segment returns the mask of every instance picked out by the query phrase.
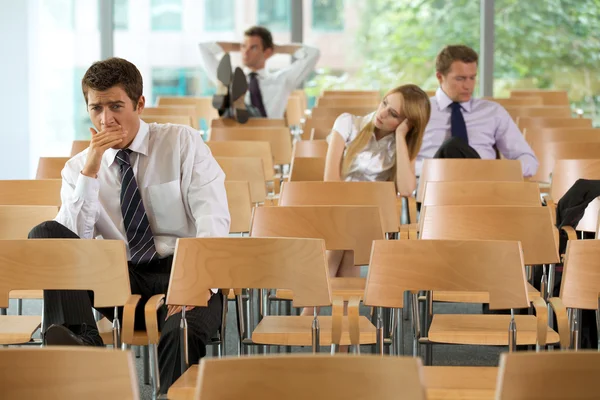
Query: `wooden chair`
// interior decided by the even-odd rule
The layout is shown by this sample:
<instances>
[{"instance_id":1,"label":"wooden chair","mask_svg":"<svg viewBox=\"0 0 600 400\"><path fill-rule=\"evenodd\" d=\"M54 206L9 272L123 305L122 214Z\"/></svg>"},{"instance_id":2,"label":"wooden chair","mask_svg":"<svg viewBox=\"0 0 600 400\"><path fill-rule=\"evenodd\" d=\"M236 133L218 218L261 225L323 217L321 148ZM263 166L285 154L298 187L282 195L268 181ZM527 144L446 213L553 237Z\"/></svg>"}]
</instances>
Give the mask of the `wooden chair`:
<instances>
[{"instance_id":1,"label":"wooden chair","mask_svg":"<svg viewBox=\"0 0 600 400\"><path fill-rule=\"evenodd\" d=\"M273 158L269 142L251 141L233 141L210 141L206 143L211 150L214 157L247 157L260 158L262 161L262 165L264 170L264 174L267 180L272 180L274 176L274 171Z\"/></svg>"},{"instance_id":2,"label":"wooden chair","mask_svg":"<svg viewBox=\"0 0 600 400\"><path fill-rule=\"evenodd\" d=\"M546 198L546 202L550 207L555 215L556 206L559 201L578 179L600 179L600 154L597 159L567 159L557 160L554 168L553 177L550 189L550 196ZM595 232L597 228L598 217L600 209L600 200L596 199L589 204L586 209L583 217L575 228L576 230L588 232Z\"/></svg>"},{"instance_id":3,"label":"wooden chair","mask_svg":"<svg viewBox=\"0 0 600 400\"><path fill-rule=\"evenodd\" d=\"M39 179L34 180L0 180L0 205L50 205L58 207L61 206L60 192L62 183L61 179Z\"/></svg>"},{"instance_id":4,"label":"wooden chair","mask_svg":"<svg viewBox=\"0 0 600 400\"><path fill-rule=\"evenodd\" d=\"M487 160L465 159L425 159L424 161L417 191L416 202L423 202L426 183L432 181L509 181L518 182L523 181L521 163L517 160Z\"/></svg>"},{"instance_id":5,"label":"wooden chair","mask_svg":"<svg viewBox=\"0 0 600 400\"><path fill-rule=\"evenodd\" d=\"M89 147L91 141L87 140L74 140L72 143L71 151L70 156L72 157L85 150Z\"/></svg>"},{"instance_id":6,"label":"wooden chair","mask_svg":"<svg viewBox=\"0 0 600 400\"><path fill-rule=\"evenodd\" d=\"M321 97L347 97L351 96L364 97L375 97L380 98L381 96L379 91L375 90L324 90Z\"/></svg>"},{"instance_id":7,"label":"wooden chair","mask_svg":"<svg viewBox=\"0 0 600 400\"><path fill-rule=\"evenodd\" d=\"M436 94L436 90L425 90L426 95L431 98L432 96L433 98Z\"/></svg>"},{"instance_id":8,"label":"wooden chair","mask_svg":"<svg viewBox=\"0 0 600 400\"><path fill-rule=\"evenodd\" d=\"M107 240L39 239L35 240L0 240L0 253L2 257L0 268L0 308L8 308L9 293L14 290L49 290L53 289L90 290L94 291L94 307L111 307L124 306L121 339L116 331L116 325L113 325L113 343L117 348L122 343L133 343L135 307L140 299L140 295L131 295L125 245L123 241ZM0 316L0 344L20 344L29 342L32 335L40 325L40 316L14 316Z\"/></svg>"},{"instance_id":9,"label":"wooden chair","mask_svg":"<svg viewBox=\"0 0 600 400\"><path fill-rule=\"evenodd\" d=\"M304 110L302 100L299 96L289 96L288 99L285 113L285 117L286 125L290 127L299 127L301 124L304 117Z\"/></svg>"},{"instance_id":10,"label":"wooden chair","mask_svg":"<svg viewBox=\"0 0 600 400\"><path fill-rule=\"evenodd\" d=\"M195 119L197 125L200 118L206 120L207 127L210 127L211 121L219 118L218 112L212 104L212 96L197 97L177 96L159 96L157 103L159 107L187 106L191 106L195 107Z\"/></svg>"},{"instance_id":11,"label":"wooden chair","mask_svg":"<svg viewBox=\"0 0 600 400\"><path fill-rule=\"evenodd\" d=\"M539 147L538 155L539 165L537 173L530 179L542 182L549 182L551 173L555 170L555 164L558 160L573 159L596 159L600 158L600 140L591 142L589 141L565 141L549 142L541 143L535 147Z\"/></svg>"},{"instance_id":12,"label":"wooden chair","mask_svg":"<svg viewBox=\"0 0 600 400\"><path fill-rule=\"evenodd\" d=\"M225 181L225 187L227 195L229 213L230 211L231 221L229 233L247 233L250 231L250 227L252 211L252 203L250 195L250 188L248 182L244 181Z\"/></svg>"},{"instance_id":13,"label":"wooden chair","mask_svg":"<svg viewBox=\"0 0 600 400\"><path fill-rule=\"evenodd\" d=\"M540 190L536 183L528 182L505 182L483 181L479 182L445 181L440 182L430 181L427 185L424 195L422 207L441 205L489 205L508 206L512 205L531 206L541 206Z\"/></svg>"},{"instance_id":14,"label":"wooden chair","mask_svg":"<svg viewBox=\"0 0 600 400\"><path fill-rule=\"evenodd\" d=\"M520 130L524 132L529 129L538 128L592 128L592 120L585 118L573 118L569 117L565 118L555 117L518 117L516 122Z\"/></svg>"},{"instance_id":15,"label":"wooden chair","mask_svg":"<svg viewBox=\"0 0 600 400\"><path fill-rule=\"evenodd\" d=\"M453 399L457 400L466 399L493 400L495 392L498 369L497 367L465 366L425 366L422 370L422 377L426 391L428 400L442 400Z\"/></svg>"},{"instance_id":16,"label":"wooden chair","mask_svg":"<svg viewBox=\"0 0 600 400\"><path fill-rule=\"evenodd\" d=\"M376 108L370 107L316 107L312 109L312 118L318 119L338 117L340 115L344 113L348 113L359 116L364 116L369 114L376 110Z\"/></svg>"},{"instance_id":17,"label":"wooden chair","mask_svg":"<svg viewBox=\"0 0 600 400\"><path fill-rule=\"evenodd\" d=\"M333 107L331 108L350 107L352 108L357 107L363 107L372 108L374 111L379 105L380 101L378 97L345 96L336 97L332 96L331 97L320 97L317 101L316 105L319 107Z\"/></svg>"},{"instance_id":18,"label":"wooden chair","mask_svg":"<svg viewBox=\"0 0 600 400\"><path fill-rule=\"evenodd\" d=\"M540 89L534 90L524 90L520 89L518 90L511 90L510 95L511 98L529 97L538 97L542 99L543 105L548 106L569 106L569 101L567 91L563 91L541 90Z\"/></svg>"},{"instance_id":19,"label":"wooden chair","mask_svg":"<svg viewBox=\"0 0 600 400\"><path fill-rule=\"evenodd\" d=\"M525 265L530 266L559 263L558 246L558 237L549 208L536 206L462 206L428 206L422 212L420 224L420 238L430 240L505 240L520 241L524 252ZM434 301L456 301L478 303L487 303L488 299L487 294L475 293L468 293L458 296L451 296L447 293L434 293ZM530 298L540 297L540 292L528 283L528 290ZM551 265L546 287L551 286L554 280L554 269ZM546 298L545 290L541 295Z\"/></svg>"},{"instance_id":20,"label":"wooden chair","mask_svg":"<svg viewBox=\"0 0 600 400\"><path fill-rule=\"evenodd\" d=\"M284 357L273 356L224 359L203 359L200 364L196 394L196 399L228 399L241 398L257 400L308 399L355 400L373 398L384 400L397 399L400 393L402 399L425 400L425 392L420 379L421 363L419 359L405 357L385 358L367 355L363 356L343 355L336 356L308 355L296 355Z\"/></svg>"},{"instance_id":21,"label":"wooden chair","mask_svg":"<svg viewBox=\"0 0 600 400\"><path fill-rule=\"evenodd\" d=\"M567 106L540 106L536 107L514 106L509 107L505 107L506 110L513 119L514 120L520 117L555 117L568 118L572 116L571 109Z\"/></svg>"},{"instance_id":22,"label":"wooden chair","mask_svg":"<svg viewBox=\"0 0 600 400\"><path fill-rule=\"evenodd\" d=\"M144 108L141 115L141 119L144 120L146 116L182 116L192 118L192 127L195 129L199 129L199 119L196 106L190 105L188 106L171 106L149 107Z\"/></svg>"},{"instance_id":23,"label":"wooden chair","mask_svg":"<svg viewBox=\"0 0 600 400\"><path fill-rule=\"evenodd\" d=\"M600 355L596 352L560 352L530 353L524 352L522 353L502 354L500 358L500 365L498 377L498 385L495 399L501 400L526 400L534 398L552 400L566 399L575 400L594 400L600 392L600 382L597 378L600 371Z\"/></svg>"},{"instance_id":24,"label":"wooden chair","mask_svg":"<svg viewBox=\"0 0 600 400\"><path fill-rule=\"evenodd\" d=\"M264 202L266 198L266 188L264 170L261 159L254 157L214 157L226 175L226 181L245 181L249 183L251 201L256 204Z\"/></svg>"},{"instance_id":25,"label":"wooden chair","mask_svg":"<svg viewBox=\"0 0 600 400\"><path fill-rule=\"evenodd\" d=\"M36 174L36 179L61 179L61 173L66 163L69 159L69 157L40 157Z\"/></svg>"},{"instance_id":26,"label":"wooden chair","mask_svg":"<svg viewBox=\"0 0 600 400\"><path fill-rule=\"evenodd\" d=\"M258 118L250 118L246 123L242 124L231 118L218 118L212 120L210 125L211 129L214 128L220 128L224 127L233 128L252 128L275 127L286 127L285 119Z\"/></svg>"},{"instance_id":27,"label":"wooden chair","mask_svg":"<svg viewBox=\"0 0 600 400\"><path fill-rule=\"evenodd\" d=\"M301 140L311 140L313 135L312 130L315 129L320 133L327 132L322 138L315 131L315 139L325 139L326 137L331 131L335 121L339 115L338 115L321 118L315 118L311 117L305 119L302 129L302 133Z\"/></svg>"},{"instance_id":28,"label":"wooden chair","mask_svg":"<svg viewBox=\"0 0 600 400\"><path fill-rule=\"evenodd\" d=\"M411 240L401 241L374 241L364 298L364 304L368 306L403 309L405 291L480 291L489 293L490 309L512 309L527 308L529 304L523 265L523 253L520 244L514 241ZM558 342L558 335L547 326L547 304L539 298L534 303L538 317L526 315L457 315L445 314L427 315L422 336L419 330L415 329L414 355L418 355L418 343L429 345L437 343L508 346L512 352L517 344L540 345ZM514 334L509 327L516 322L516 328ZM413 303L417 302L415 293Z\"/></svg>"},{"instance_id":29,"label":"wooden chair","mask_svg":"<svg viewBox=\"0 0 600 400\"><path fill-rule=\"evenodd\" d=\"M172 115L144 115L140 118L147 123L168 124L166 123L175 124L189 126L197 130L197 124L194 123L194 118L190 116Z\"/></svg>"},{"instance_id":30,"label":"wooden chair","mask_svg":"<svg viewBox=\"0 0 600 400\"><path fill-rule=\"evenodd\" d=\"M271 151L273 155L275 165L287 165L291 163L292 143L290 132L287 127L283 128L211 128L210 141L256 141L269 142L271 147Z\"/></svg>"},{"instance_id":31,"label":"wooden chair","mask_svg":"<svg viewBox=\"0 0 600 400\"><path fill-rule=\"evenodd\" d=\"M302 89L297 89L292 92L291 96L295 96L300 98L301 102L302 112L304 113L307 109L308 108L307 101L307 97L306 92Z\"/></svg>"},{"instance_id":32,"label":"wooden chair","mask_svg":"<svg viewBox=\"0 0 600 400\"><path fill-rule=\"evenodd\" d=\"M318 128L312 128L311 132L310 133L310 140L325 140L330 135L332 131L331 128L326 129Z\"/></svg>"},{"instance_id":33,"label":"wooden chair","mask_svg":"<svg viewBox=\"0 0 600 400\"><path fill-rule=\"evenodd\" d=\"M279 200L279 206L309 206L334 205L357 206L379 206L381 214L384 232L389 233L398 232L400 219L396 205L396 190L393 182L285 182Z\"/></svg>"},{"instance_id":34,"label":"wooden chair","mask_svg":"<svg viewBox=\"0 0 600 400\"><path fill-rule=\"evenodd\" d=\"M540 145L547 142L563 142L567 141L578 142L592 142L600 140L600 129L596 128L579 128L564 127L560 128L531 128L525 131L524 134L526 140L531 145L533 150L540 150Z\"/></svg>"},{"instance_id":35,"label":"wooden chair","mask_svg":"<svg viewBox=\"0 0 600 400\"><path fill-rule=\"evenodd\" d=\"M483 99L495 102L499 104L503 107L531 106L544 106L542 98L533 96L535 97L503 98L483 97Z\"/></svg>"},{"instance_id":36,"label":"wooden chair","mask_svg":"<svg viewBox=\"0 0 600 400\"><path fill-rule=\"evenodd\" d=\"M305 141L301 140L294 143L293 152L292 158L301 157L312 157L325 158L327 154L328 147L328 143L324 140L313 140Z\"/></svg>"},{"instance_id":37,"label":"wooden chair","mask_svg":"<svg viewBox=\"0 0 600 400\"><path fill-rule=\"evenodd\" d=\"M114 398L135 400L139 399L139 389L134 361L131 352L84 347L48 347L44 348L12 348L0 349L0 392L4 400L37 399L43 400L58 399L87 399Z\"/></svg>"},{"instance_id":38,"label":"wooden chair","mask_svg":"<svg viewBox=\"0 0 600 400\"><path fill-rule=\"evenodd\" d=\"M296 182L317 181L324 182L325 158L315 157L298 157L293 159L290 169L289 182L296 181Z\"/></svg>"}]
</instances>

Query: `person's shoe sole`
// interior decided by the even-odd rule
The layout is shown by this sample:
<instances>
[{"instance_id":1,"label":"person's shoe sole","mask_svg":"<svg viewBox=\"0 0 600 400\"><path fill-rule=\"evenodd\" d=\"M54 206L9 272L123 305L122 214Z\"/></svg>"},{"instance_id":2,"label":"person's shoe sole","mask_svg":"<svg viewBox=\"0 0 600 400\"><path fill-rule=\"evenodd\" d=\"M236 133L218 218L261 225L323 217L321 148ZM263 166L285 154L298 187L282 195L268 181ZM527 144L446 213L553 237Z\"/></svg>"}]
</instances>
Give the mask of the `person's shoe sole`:
<instances>
[{"instance_id":1,"label":"person's shoe sole","mask_svg":"<svg viewBox=\"0 0 600 400\"><path fill-rule=\"evenodd\" d=\"M225 53L219 64L217 68L217 77L220 82L227 87L231 84L232 76L232 69L230 55L229 53Z\"/></svg>"},{"instance_id":2,"label":"person's shoe sole","mask_svg":"<svg viewBox=\"0 0 600 400\"><path fill-rule=\"evenodd\" d=\"M240 97L244 96L248 89L248 83L245 75L241 68L237 67L234 72L231 87L230 96L230 100L232 104L236 102Z\"/></svg>"},{"instance_id":3,"label":"person's shoe sole","mask_svg":"<svg viewBox=\"0 0 600 400\"><path fill-rule=\"evenodd\" d=\"M46 345L53 346L84 346L85 344L83 341L67 328L61 325L51 325L46 331L44 337Z\"/></svg>"}]
</instances>

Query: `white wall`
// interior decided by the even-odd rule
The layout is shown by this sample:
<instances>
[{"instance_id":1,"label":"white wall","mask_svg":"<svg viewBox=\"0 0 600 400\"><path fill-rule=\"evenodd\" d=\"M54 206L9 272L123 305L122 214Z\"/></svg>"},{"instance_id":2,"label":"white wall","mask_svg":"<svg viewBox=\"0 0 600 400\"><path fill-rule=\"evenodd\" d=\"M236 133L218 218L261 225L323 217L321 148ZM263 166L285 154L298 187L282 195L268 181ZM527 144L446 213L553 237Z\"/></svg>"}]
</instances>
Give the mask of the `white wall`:
<instances>
[{"instance_id":1,"label":"white wall","mask_svg":"<svg viewBox=\"0 0 600 400\"><path fill-rule=\"evenodd\" d=\"M28 1L0 0L0 64L0 179L30 179L29 149L30 145L29 132L29 89L28 74L29 70L28 21Z\"/></svg>"}]
</instances>

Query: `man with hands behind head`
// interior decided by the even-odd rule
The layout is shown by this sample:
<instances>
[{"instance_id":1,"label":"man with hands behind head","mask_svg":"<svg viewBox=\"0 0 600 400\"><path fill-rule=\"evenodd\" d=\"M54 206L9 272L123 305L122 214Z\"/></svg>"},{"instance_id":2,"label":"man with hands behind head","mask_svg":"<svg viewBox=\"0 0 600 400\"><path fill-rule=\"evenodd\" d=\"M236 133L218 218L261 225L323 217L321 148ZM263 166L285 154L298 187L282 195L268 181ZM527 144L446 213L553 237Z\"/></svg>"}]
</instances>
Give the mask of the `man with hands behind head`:
<instances>
[{"instance_id":1,"label":"man with hands behind head","mask_svg":"<svg viewBox=\"0 0 600 400\"><path fill-rule=\"evenodd\" d=\"M61 208L55 220L42 223L31 230L29 238L69 238L93 239L99 236L105 239L122 240L126 243L132 294L140 294L142 298L136 310L135 330L145 329L144 304L152 295L167 293L175 243L178 238L228 236L230 220L224 184L225 176L196 130L182 125L146 123L139 118L145 104L141 74L133 64L119 57L93 63L82 79L83 93L94 128L89 128L92 136L89 148L70 159L62 170ZM84 291L61 291L44 291L44 318L47 329L44 336L47 345L103 345L92 313L93 293ZM181 374L179 322L181 318L181 308L163 307L159 312L161 336L158 348L161 392L165 392ZM222 298L211 291L205 294L209 298L208 307L190 309L186 316L188 323L189 362L196 363L205 355L205 346L221 324ZM99 309L102 313L112 320L113 310Z\"/></svg>"}]
</instances>

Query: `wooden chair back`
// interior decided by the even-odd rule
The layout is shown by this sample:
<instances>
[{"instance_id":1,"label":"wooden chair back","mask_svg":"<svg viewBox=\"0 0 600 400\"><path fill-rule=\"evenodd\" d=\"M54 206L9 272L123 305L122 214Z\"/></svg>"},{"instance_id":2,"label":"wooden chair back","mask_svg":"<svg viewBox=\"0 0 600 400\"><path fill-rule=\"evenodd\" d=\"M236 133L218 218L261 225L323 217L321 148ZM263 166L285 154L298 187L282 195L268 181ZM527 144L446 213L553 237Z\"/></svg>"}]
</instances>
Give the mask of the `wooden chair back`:
<instances>
[{"instance_id":1,"label":"wooden chair back","mask_svg":"<svg viewBox=\"0 0 600 400\"><path fill-rule=\"evenodd\" d=\"M301 138L303 140L310 140L312 137L312 130L315 129L321 132L328 132L324 137L315 137L315 139L324 139L331 131L335 121L339 115L338 115L321 118L316 118L310 117L305 119L303 126L303 132Z\"/></svg>"},{"instance_id":2,"label":"wooden chair back","mask_svg":"<svg viewBox=\"0 0 600 400\"><path fill-rule=\"evenodd\" d=\"M331 132L331 128L326 129L320 128L312 128L310 135L310 140L325 140L329 136Z\"/></svg>"},{"instance_id":3,"label":"wooden chair back","mask_svg":"<svg viewBox=\"0 0 600 400\"><path fill-rule=\"evenodd\" d=\"M135 365L132 352L89 347L53 347L8 348L0 349L0 392L4 400L31 399L49 400L54 399L113 398L136 400L140 398ZM104 382L100 386L97 382Z\"/></svg>"},{"instance_id":4,"label":"wooden chair back","mask_svg":"<svg viewBox=\"0 0 600 400\"><path fill-rule=\"evenodd\" d=\"M509 206L513 205L532 206L541 206L540 192L538 184L533 182L495 182L491 181L469 182L439 182L431 181L427 183L422 205L424 207L438 205L488 205Z\"/></svg>"},{"instance_id":5,"label":"wooden chair back","mask_svg":"<svg viewBox=\"0 0 600 400\"><path fill-rule=\"evenodd\" d=\"M303 107L302 100L299 96L289 96L288 99L285 114L286 125L291 127L292 126L300 126L302 120L304 116L304 111Z\"/></svg>"},{"instance_id":6,"label":"wooden chair back","mask_svg":"<svg viewBox=\"0 0 600 400\"><path fill-rule=\"evenodd\" d=\"M324 181L325 158L319 157L298 157L293 159L290 169L289 181L303 182L310 181Z\"/></svg>"},{"instance_id":7,"label":"wooden chair back","mask_svg":"<svg viewBox=\"0 0 600 400\"><path fill-rule=\"evenodd\" d=\"M258 118L250 118L246 123L242 124L231 118L218 118L212 120L210 125L211 129L214 128L228 127L229 128L251 128L274 127L286 127L285 119Z\"/></svg>"},{"instance_id":8,"label":"wooden chair back","mask_svg":"<svg viewBox=\"0 0 600 400\"><path fill-rule=\"evenodd\" d=\"M215 128L211 129L210 141L254 141L269 142L275 165L285 165L291 163L292 143L292 137L288 128L284 127L279 128L274 127L270 128Z\"/></svg>"},{"instance_id":9,"label":"wooden chair back","mask_svg":"<svg viewBox=\"0 0 600 400\"><path fill-rule=\"evenodd\" d=\"M72 157L85 150L89 147L91 141L87 140L74 140L72 143L71 151L70 156Z\"/></svg>"},{"instance_id":10,"label":"wooden chair back","mask_svg":"<svg viewBox=\"0 0 600 400\"><path fill-rule=\"evenodd\" d=\"M436 94L436 90L425 90L426 95L430 98L435 96Z\"/></svg>"},{"instance_id":11,"label":"wooden chair back","mask_svg":"<svg viewBox=\"0 0 600 400\"><path fill-rule=\"evenodd\" d=\"M569 159L557 160L554 168L553 177L550 189L550 196L556 204L578 179L585 179L600 180L600 153L597 159L585 159L581 160L573 159ZM575 229L590 232L595 232L597 228L597 224L600 207L600 199L596 199L587 206L584 215Z\"/></svg>"},{"instance_id":12,"label":"wooden chair back","mask_svg":"<svg viewBox=\"0 0 600 400\"><path fill-rule=\"evenodd\" d=\"M423 165L416 196L417 202L422 202L427 182L436 181L509 181L518 182L523 181L521 163L517 160L490 160L468 159L425 159Z\"/></svg>"},{"instance_id":13,"label":"wooden chair back","mask_svg":"<svg viewBox=\"0 0 600 400\"><path fill-rule=\"evenodd\" d=\"M252 221L251 232L251 237L284 237L315 238L324 239L326 250L354 250L355 265L368 265L373 240L384 240L384 235L379 207L370 206L280 206L278 207L260 207L255 210Z\"/></svg>"},{"instance_id":14,"label":"wooden chair back","mask_svg":"<svg viewBox=\"0 0 600 400\"><path fill-rule=\"evenodd\" d=\"M58 212L58 206L41 206L37 205L33 206L27 205L0 205L0 240L11 239L27 239L29 231L38 224L55 218Z\"/></svg>"},{"instance_id":15,"label":"wooden chair back","mask_svg":"<svg viewBox=\"0 0 600 400\"><path fill-rule=\"evenodd\" d=\"M8 307L9 291L14 290L43 290L66 289L93 290L95 307L111 307L125 305L131 294L126 251L124 242L119 240L38 239L32 240L22 240L0 240L0 253L3 257L0 261L0 308Z\"/></svg>"},{"instance_id":16,"label":"wooden chair back","mask_svg":"<svg viewBox=\"0 0 600 400\"><path fill-rule=\"evenodd\" d=\"M226 175L226 181L244 181L248 182L250 190L250 196L253 203L264 203L266 196L266 181L263 167L261 159L256 157L214 157Z\"/></svg>"},{"instance_id":17,"label":"wooden chair back","mask_svg":"<svg viewBox=\"0 0 600 400\"><path fill-rule=\"evenodd\" d=\"M542 99L543 105L548 106L569 106L569 101L567 91L563 91L541 90L511 90L510 95L511 98L529 97L538 97Z\"/></svg>"},{"instance_id":18,"label":"wooden chair back","mask_svg":"<svg viewBox=\"0 0 600 400\"><path fill-rule=\"evenodd\" d=\"M389 357L342 355L331 356L323 355L291 355L286 357L274 356L234 358L224 359L203 359L200 364L196 398L203 400L208 399L221 400L239 398L255 400L307 399L354 400L373 398L389 400L398 398L398 393L402 393L402 399L413 400L425 400L425 391L421 383L420 374L421 363L419 359L406 357Z\"/></svg>"},{"instance_id":19,"label":"wooden chair back","mask_svg":"<svg viewBox=\"0 0 600 400\"><path fill-rule=\"evenodd\" d=\"M46 205L59 207L61 204L60 192L62 183L61 179L37 179L35 180L0 180L0 205Z\"/></svg>"},{"instance_id":20,"label":"wooden chair back","mask_svg":"<svg viewBox=\"0 0 600 400\"><path fill-rule=\"evenodd\" d=\"M357 107L365 107L375 109L379 106L380 101L378 97L372 96L374 97L350 96L341 96L339 97L329 96L327 97L320 97L317 101L317 107L323 107L338 108L345 107L343 108L350 107L352 108Z\"/></svg>"},{"instance_id":21,"label":"wooden chair back","mask_svg":"<svg viewBox=\"0 0 600 400\"><path fill-rule=\"evenodd\" d=\"M369 114L376 110L376 107L314 107L312 110L312 118L318 119L327 118L337 117L344 113L349 113L353 115L360 116L364 116Z\"/></svg>"},{"instance_id":22,"label":"wooden chair back","mask_svg":"<svg viewBox=\"0 0 600 400\"><path fill-rule=\"evenodd\" d=\"M396 204L396 191L394 182L287 182L283 184L279 202L279 206L302 206L335 205L358 206L378 206L381 212L384 232L398 232L399 226L399 216Z\"/></svg>"},{"instance_id":23,"label":"wooden chair back","mask_svg":"<svg viewBox=\"0 0 600 400\"><path fill-rule=\"evenodd\" d=\"M503 107L531 106L544 106L543 101L541 97L534 96L532 97L527 97L505 98L483 97L483 99L495 102L499 104Z\"/></svg>"},{"instance_id":24,"label":"wooden chair back","mask_svg":"<svg viewBox=\"0 0 600 400\"><path fill-rule=\"evenodd\" d=\"M144 121L146 116L182 116L187 117L192 119L192 127L195 129L199 129L199 119L196 106L191 105L186 106L171 106L149 107L144 108L140 117Z\"/></svg>"},{"instance_id":25,"label":"wooden chair back","mask_svg":"<svg viewBox=\"0 0 600 400\"><path fill-rule=\"evenodd\" d=\"M363 97L373 97L380 98L381 96L378 90L324 90L321 97L348 97L352 96Z\"/></svg>"},{"instance_id":26,"label":"wooden chair back","mask_svg":"<svg viewBox=\"0 0 600 400\"><path fill-rule=\"evenodd\" d=\"M521 245L518 241L466 240L400 240L396 241L374 241L364 297L364 305L394 308L403 308L404 291L432 290L447 291L465 291L488 292L490 296L490 308L496 309L525 308L529 306Z\"/></svg>"},{"instance_id":27,"label":"wooden chair back","mask_svg":"<svg viewBox=\"0 0 600 400\"><path fill-rule=\"evenodd\" d=\"M292 96L299 97L301 100L302 111L304 114L304 111L308 108L307 103L307 97L306 92L302 89L295 89L290 96Z\"/></svg>"},{"instance_id":28,"label":"wooden chair back","mask_svg":"<svg viewBox=\"0 0 600 400\"><path fill-rule=\"evenodd\" d=\"M562 142L548 142L541 144L538 157L539 163L538 171L531 179L543 182L549 182L551 173L555 170L555 165L558 160L577 159L600 159L600 141L591 142L587 141L578 142L572 141L566 141Z\"/></svg>"},{"instance_id":29,"label":"wooden chair back","mask_svg":"<svg viewBox=\"0 0 600 400\"><path fill-rule=\"evenodd\" d=\"M573 118L569 117L565 118L555 117L518 117L516 122L522 133L529 129L542 128L592 128L592 120L587 118Z\"/></svg>"},{"instance_id":30,"label":"wooden chair back","mask_svg":"<svg viewBox=\"0 0 600 400\"><path fill-rule=\"evenodd\" d=\"M594 310L598 309L598 296L600 292L600 268L598 268L598 263L600 259L600 240L571 240L567 242L560 293L560 297L567 308Z\"/></svg>"},{"instance_id":31,"label":"wooden chair back","mask_svg":"<svg viewBox=\"0 0 600 400\"><path fill-rule=\"evenodd\" d=\"M251 141L233 141L210 141L206 143L210 149L214 157L256 157L262 159L262 165L264 170L264 174L267 180L272 180L274 173L273 157L269 142Z\"/></svg>"},{"instance_id":32,"label":"wooden chair back","mask_svg":"<svg viewBox=\"0 0 600 400\"><path fill-rule=\"evenodd\" d=\"M172 305L206 306L208 300L207 291L212 288L230 289L253 288L280 288L292 290L294 294L293 307L316 306L327 306L331 304L328 270L326 262L324 241L320 239L276 238L185 238L177 240L166 303Z\"/></svg>"},{"instance_id":33,"label":"wooden chair back","mask_svg":"<svg viewBox=\"0 0 600 400\"><path fill-rule=\"evenodd\" d=\"M579 352L569 351L555 351L551 352L514 352L501 354L496 391L496 400L524 400L537 399L558 400L562 399L579 400L590 400L596 398L600 390L600 382L597 378L600 372L600 353L588 351Z\"/></svg>"},{"instance_id":34,"label":"wooden chair back","mask_svg":"<svg viewBox=\"0 0 600 400\"><path fill-rule=\"evenodd\" d=\"M194 117L189 116L173 115L144 115L140 118L148 124L152 123L163 124L175 124L189 126L195 129L198 129L198 125L194 121Z\"/></svg>"},{"instance_id":35,"label":"wooden chair back","mask_svg":"<svg viewBox=\"0 0 600 400\"><path fill-rule=\"evenodd\" d=\"M197 119L202 118L206 120L208 127L210 124L211 120L219 118L218 112L212 104L212 96L197 97L175 96L160 96L157 101L158 107L187 106L193 106L196 110L195 118Z\"/></svg>"},{"instance_id":36,"label":"wooden chair back","mask_svg":"<svg viewBox=\"0 0 600 400\"><path fill-rule=\"evenodd\" d=\"M300 157L316 157L325 158L327 154L328 146L327 141L323 140L309 140L307 141L301 140L294 143L293 154L293 158Z\"/></svg>"},{"instance_id":37,"label":"wooden chair back","mask_svg":"<svg viewBox=\"0 0 600 400\"><path fill-rule=\"evenodd\" d=\"M420 238L430 240L497 240L520 241L522 246L526 265L552 264L559 262L557 243L556 230L552 222L551 211L548 207L530 206L471 206L427 206L421 215L421 221Z\"/></svg>"},{"instance_id":38,"label":"wooden chair back","mask_svg":"<svg viewBox=\"0 0 600 400\"><path fill-rule=\"evenodd\" d=\"M529 107L521 106L513 106L504 108L515 121L519 117L557 117L568 118L572 116L571 109L567 106L533 106Z\"/></svg>"},{"instance_id":39,"label":"wooden chair back","mask_svg":"<svg viewBox=\"0 0 600 400\"><path fill-rule=\"evenodd\" d=\"M36 174L36 179L61 179L61 173L66 163L69 159L69 157L40 157Z\"/></svg>"},{"instance_id":40,"label":"wooden chair back","mask_svg":"<svg viewBox=\"0 0 600 400\"><path fill-rule=\"evenodd\" d=\"M250 227L252 212L252 204L249 183L245 181L225 181L225 187L227 196L229 212L231 220L229 233L246 233L250 231Z\"/></svg>"}]
</instances>

